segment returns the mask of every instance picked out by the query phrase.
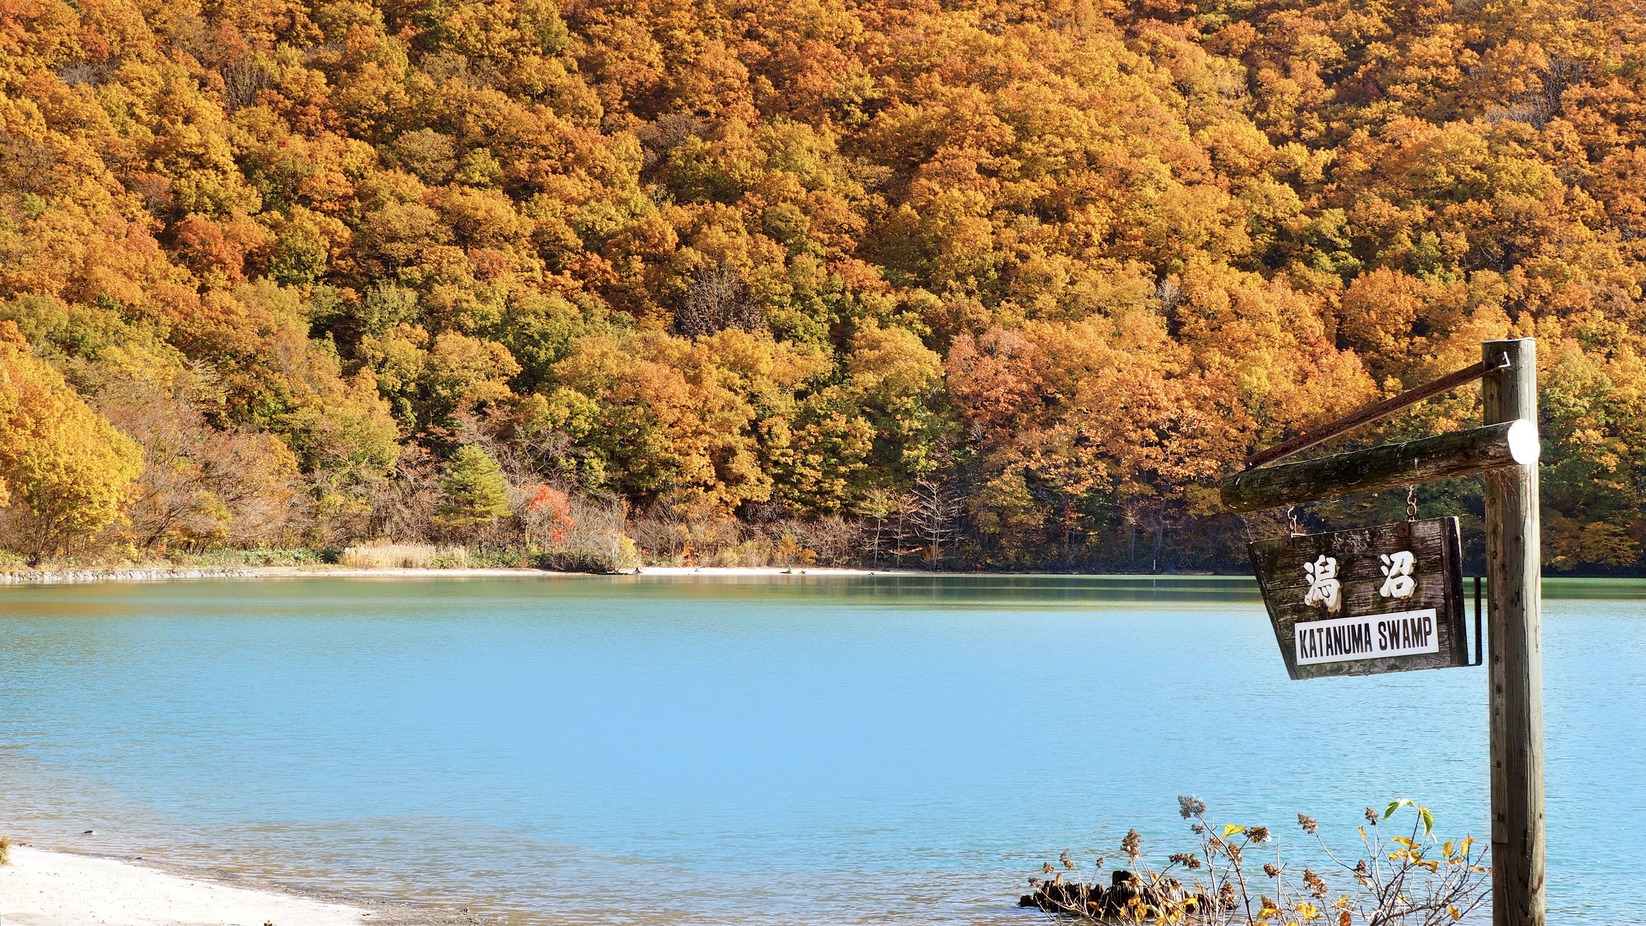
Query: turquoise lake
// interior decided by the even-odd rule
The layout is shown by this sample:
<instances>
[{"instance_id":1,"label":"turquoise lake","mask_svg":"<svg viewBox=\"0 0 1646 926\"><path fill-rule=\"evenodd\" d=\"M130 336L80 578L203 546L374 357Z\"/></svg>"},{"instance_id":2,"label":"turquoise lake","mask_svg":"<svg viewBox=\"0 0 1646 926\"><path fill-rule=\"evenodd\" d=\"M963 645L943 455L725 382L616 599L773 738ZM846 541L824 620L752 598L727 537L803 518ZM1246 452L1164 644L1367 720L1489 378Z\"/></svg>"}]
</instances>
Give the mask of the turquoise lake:
<instances>
[{"instance_id":1,"label":"turquoise lake","mask_svg":"<svg viewBox=\"0 0 1646 926\"><path fill-rule=\"evenodd\" d=\"M0 832L39 843L263 874L291 884L473 908L493 924L1033 924L1039 914L1014 908L1028 876L1063 849L1110 852L1133 825L1161 855L1190 846L1175 796L1198 794L1216 820L1269 825L1303 853L1296 813L1315 815L1333 846L1350 848L1363 808L1406 795L1432 807L1442 834L1487 836L1486 682L1481 668L1290 682L1253 584L1243 579L799 576L775 578L270 579L0 589ZM1549 582L1544 612L1550 923L1646 922L1646 898L1633 888L1646 841L1646 582Z\"/></svg>"}]
</instances>

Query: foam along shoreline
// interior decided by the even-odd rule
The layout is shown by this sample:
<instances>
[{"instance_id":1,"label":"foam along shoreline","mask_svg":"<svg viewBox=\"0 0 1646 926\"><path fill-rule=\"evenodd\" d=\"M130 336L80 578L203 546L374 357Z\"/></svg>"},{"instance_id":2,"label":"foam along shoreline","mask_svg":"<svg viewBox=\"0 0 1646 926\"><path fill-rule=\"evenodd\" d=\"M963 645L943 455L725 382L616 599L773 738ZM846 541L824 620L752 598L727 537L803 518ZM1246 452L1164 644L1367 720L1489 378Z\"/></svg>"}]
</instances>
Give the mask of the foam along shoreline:
<instances>
[{"instance_id":1,"label":"foam along shoreline","mask_svg":"<svg viewBox=\"0 0 1646 926\"><path fill-rule=\"evenodd\" d=\"M342 904L293 893L244 887L175 873L142 864L16 845L10 851L10 865L0 866L0 921L9 926L239 926L272 923L278 926L364 926L412 921L396 918L391 911Z\"/></svg>"}]
</instances>

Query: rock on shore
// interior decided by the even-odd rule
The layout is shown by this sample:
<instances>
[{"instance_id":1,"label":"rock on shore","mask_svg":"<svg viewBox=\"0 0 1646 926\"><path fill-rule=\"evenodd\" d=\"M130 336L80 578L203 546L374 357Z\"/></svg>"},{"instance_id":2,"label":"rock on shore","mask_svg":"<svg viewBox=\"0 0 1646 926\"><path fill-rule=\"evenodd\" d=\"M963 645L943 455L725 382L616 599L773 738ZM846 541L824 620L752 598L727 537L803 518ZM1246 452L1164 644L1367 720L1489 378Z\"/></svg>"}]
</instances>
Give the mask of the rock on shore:
<instances>
[{"instance_id":1,"label":"rock on shore","mask_svg":"<svg viewBox=\"0 0 1646 926\"><path fill-rule=\"evenodd\" d=\"M64 584L94 582L133 582L212 578L232 578L251 577L257 574L253 570L244 568L187 568L150 567L146 568L87 568L60 570L31 570L0 573L0 585Z\"/></svg>"},{"instance_id":2,"label":"rock on shore","mask_svg":"<svg viewBox=\"0 0 1646 926\"><path fill-rule=\"evenodd\" d=\"M1113 873L1111 886L1057 880L1038 882L1032 893L1021 896L1019 907L1037 908L1050 913L1074 915L1097 921L1130 921L1134 902L1145 904L1157 911L1164 903L1182 903L1202 909L1208 909L1209 899L1202 894L1188 894L1175 879L1166 878L1157 884L1146 884L1134 871L1118 870Z\"/></svg>"}]
</instances>

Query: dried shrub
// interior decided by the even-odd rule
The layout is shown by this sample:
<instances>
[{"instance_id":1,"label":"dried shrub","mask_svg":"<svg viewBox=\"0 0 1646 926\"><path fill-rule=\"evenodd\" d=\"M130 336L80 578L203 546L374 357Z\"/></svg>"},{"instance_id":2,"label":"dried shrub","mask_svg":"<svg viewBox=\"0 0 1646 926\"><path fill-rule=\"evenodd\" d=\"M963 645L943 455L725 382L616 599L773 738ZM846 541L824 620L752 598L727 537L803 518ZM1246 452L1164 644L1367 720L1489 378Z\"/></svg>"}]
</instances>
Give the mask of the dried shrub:
<instances>
[{"instance_id":1,"label":"dried shrub","mask_svg":"<svg viewBox=\"0 0 1646 926\"><path fill-rule=\"evenodd\" d=\"M1485 848L1470 837L1442 840L1433 834L1434 820L1430 810L1405 798L1391 802L1381 815L1368 806L1353 861L1327 846L1314 819L1299 813L1298 826L1336 870L1330 883L1325 875L1283 858L1279 841L1267 827L1212 823L1205 817L1206 805L1196 797L1179 797L1180 812L1199 841L1193 850L1171 854L1165 866L1155 867L1145 856L1142 838L1134 828L1120 843L1130 868L1113 871L1108 887L1095 877L1091 882L1064 879L1078 867L1068 852L1041 867L1047 878L1030 877L1032 892L1021 899L1020 906L1036 907L1050 915L1097 923L1192 924L1196 926L1274 926L1317 923L1328 926L1451 926L1480 908L1491 891ZM1414 816L1409 830L1386 836L1379 825L1408 807ZM1101 872L1105 859L1098 856L1092 872Z\"/></svg>"}]
</instances>

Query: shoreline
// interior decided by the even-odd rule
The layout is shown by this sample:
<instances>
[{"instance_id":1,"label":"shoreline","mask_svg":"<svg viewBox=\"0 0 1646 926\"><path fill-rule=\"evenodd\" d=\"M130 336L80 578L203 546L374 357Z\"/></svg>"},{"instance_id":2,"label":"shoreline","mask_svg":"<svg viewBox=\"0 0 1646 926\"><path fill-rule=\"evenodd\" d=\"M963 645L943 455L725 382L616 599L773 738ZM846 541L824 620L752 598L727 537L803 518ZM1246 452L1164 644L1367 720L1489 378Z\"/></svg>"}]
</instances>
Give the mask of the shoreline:
<instances>
[{"instance_id":1,"label":"shoreline","mask_svg":"<svg viewBox=\"0 0 1646 926\"><path fill-rule=\"evenodd\" d=\"M480 922L475 917L407 904L377 901L292 887L264 878L237 876L132 858L96 855L26 843L12 844L9 864L0 867L0 917L9 926L82 926L93 922L105 926L240 926L249 922L284 926L458 926Z\"/></svg>"},{"instance_id":2,"label":"shoreline","mask_svg":"<svg viewBox=\"0 0 1646 926\"><path fill-rule=\"evenodd\" d=\"M0 586L52 585L109 582L158 582L212 579L313 578L395 578L558 577L617 578L648 577L804 577L944 576L977 574L898 569L872 569L841 567L701 567L647 566L634 570L609 574L569 572L531 568L417 568L395 567L369 568L325 565L317 566L179 567L87 567L22 571L0 573Z\"/></svg>"},{"instance_id":3,"label":"shoreline","mask_svg":"<svg viewBox=\"0 0 1646 926\"><path fill-rule=\"evenodd\" d=\"M532 567L357 567L337 565L285 565L277 566L82 566L58 569L0 571L0 588L98 583L152 583L201 580L315 578L583 578L590 579L675 578L859 578L882 577L917 578L1046 578L1143 581L1253 581L1247 573L1182 572L1162 573L1007 571L935 571L903 568L803 567L645 566L621 572L603 573L548 570ZM1646 584L1646 576L1602 576L1557 574L1543 576L1544 583L1600 582Z\"/></svg>"},{"instance_id":4,"label":"shoreline","mask_svg":"<svg viewBox=\"0 0 1646 926\"><path fill-rule=\"evenodd\" d=\"M646 566L617 573L592 573L549 570L527 567L505 568L452 568L311 566L251 567L245 570L249 577L268 578L293 577L369 577L376 576L409 577L428 576L477 577L522 576L610 578L647 577L688 577L692 576L729 577L847 576L852 577L885 576L938 576L963 574L905 570L883 569L876 570L851 567L702 567Z\"/></svg>"}]
</instances>

